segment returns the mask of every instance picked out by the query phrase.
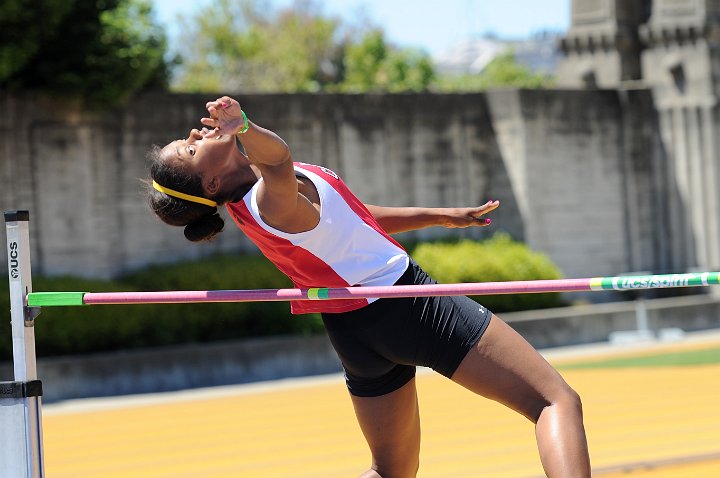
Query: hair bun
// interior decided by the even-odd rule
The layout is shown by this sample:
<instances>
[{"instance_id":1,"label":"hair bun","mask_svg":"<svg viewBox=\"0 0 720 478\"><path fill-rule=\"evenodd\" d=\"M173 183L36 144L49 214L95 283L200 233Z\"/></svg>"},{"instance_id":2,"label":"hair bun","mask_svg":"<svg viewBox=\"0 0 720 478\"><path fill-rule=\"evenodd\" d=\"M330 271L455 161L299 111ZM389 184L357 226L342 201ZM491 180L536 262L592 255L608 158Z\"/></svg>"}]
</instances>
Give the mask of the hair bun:
<instances>
[{"instance_id":1,"label":"hair bun","mask_svg":"<svg viewBox=\"0 0 720 478\"><path fill-rule=\"evenodd\" d=\"M187 239L193 242L206 241L211 240L216 235L224 229L224 221L217 211L216 212L206 215L195 221L187 225L184 230L184 234Z\"/></svg>"}]
</instances>

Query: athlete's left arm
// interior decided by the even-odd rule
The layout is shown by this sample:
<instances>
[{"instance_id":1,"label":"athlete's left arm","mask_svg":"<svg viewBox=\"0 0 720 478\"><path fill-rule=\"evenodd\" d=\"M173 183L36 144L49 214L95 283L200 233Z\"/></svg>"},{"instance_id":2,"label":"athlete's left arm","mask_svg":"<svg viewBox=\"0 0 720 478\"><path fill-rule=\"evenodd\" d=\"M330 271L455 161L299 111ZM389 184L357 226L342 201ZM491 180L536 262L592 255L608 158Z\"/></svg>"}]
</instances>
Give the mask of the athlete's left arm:
<instances>
[{"instance_id":1,"label":"athlete's left arm","mask_svg":"<svg viewBox=\"0 0 720 478\"><path fill-rule=\"evenodd\" d=\"M499 207L499 201L489 201L480 207L450 208L395 207L388 207L365 204L369 211L387 233L391 234L437 226L452 228L463 228L477 226L488 226L492 220L482 217Z\"/></svg>"}]
</instances>

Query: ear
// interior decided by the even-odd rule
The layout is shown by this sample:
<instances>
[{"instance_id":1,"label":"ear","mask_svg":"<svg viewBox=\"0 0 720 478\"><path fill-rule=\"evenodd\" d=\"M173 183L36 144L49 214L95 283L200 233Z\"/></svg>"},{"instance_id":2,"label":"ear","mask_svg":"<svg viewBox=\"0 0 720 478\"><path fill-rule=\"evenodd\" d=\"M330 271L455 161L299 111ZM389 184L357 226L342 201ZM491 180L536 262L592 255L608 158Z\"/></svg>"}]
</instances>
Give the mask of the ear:
<instances>
[{"instance_id":1,"label":"ear","mask_svg":"<svg viewBox=\"0 0 720 478\"><path fill-rule=\"evenodd\" d=\"M204 177L202 181L202 187L205 192L209 197L213 197L217 195L220 189L221 185L221 180L220 176L214 175L212 176Z\"/></svg>"}]
</instances>

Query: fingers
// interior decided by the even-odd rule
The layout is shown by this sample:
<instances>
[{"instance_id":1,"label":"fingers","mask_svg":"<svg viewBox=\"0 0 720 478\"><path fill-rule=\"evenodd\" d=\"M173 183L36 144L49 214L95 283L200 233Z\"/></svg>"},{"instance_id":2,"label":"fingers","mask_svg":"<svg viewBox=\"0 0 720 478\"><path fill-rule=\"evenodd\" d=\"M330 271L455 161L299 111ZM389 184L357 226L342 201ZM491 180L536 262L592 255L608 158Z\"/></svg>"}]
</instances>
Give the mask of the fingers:
<instances>
[{"instance_id":1,"label":"fingers","mask_svg":"<svg viewBox=\"0 0 720 478\"><path fill-rule=\"evenodd\" d=\"M210 118L202 118L201 123L207 126L217 127L220 117L220 113L231 105L230 99L227 97L223 97L214 101L206 103L206 108L209 114L210 114Z\"/></svg>"},{"instance_id":2,"label":"fingers","mask_svg":"<svg viewBox=\"0 0 720 478\"><path fill-rule=\"evenodd\" d=\"M226 108L231 104L233 100L227 96L223 96L223 97L216 99L218 100L208 102L206 103L206 107L209 111L210 108Z\"/></svg>"},{"instance_id":3,"label":"fingers","mask_svg":"<svg viewBox=\"0 0 720 478\"><path fill-rule=\"evenodd\" d=\"M483 211L485 213L489 212L499 207L500 203L498 200L489 200L487 203L480 207Z\"/></svg>"},{"instance_id":4,"label":"fingers","mask_svg":"<svg viewBox=\"0 0 720 478\"><path fill-rule=\"evenodd\" d=\"M216 118L212 118L203 117L205 118L201 118L200 122L204 125L210 127L210 128L214 128L218 126L219 122Z\"/></svg>"},{"instance_id":5,"label":"fingers","mask_svg":"<svg viewBox=\"0 0 720 478\"><path fill-rule=\"evenodd\" d=\"M451 219L443 226L450 228L457 228L480 227L484 227L488 226L492 223L492 219L481 217L475 217L469 214L464 216Z\"/></svg>"},{"instance_id":6,"label":"fingers","mask_svg":"<svg viewBox=\"0 0 720 478\"><path fill-rule=\"evenodd\" d=\"M469 214L475 218L478 218L483 215L493 211L499 207L500 202L496 200L489 200L488 202L481 206L474 208Z\"/></svg>"},{"instance_id":7,"label":"fingers","mask_svg":"<svg viewBox=\"0 0 720 478\"><path fill-rule=\"evenodd\" d=\"M484 227L488 226L492 223L492 219L488 218L481 217L477 217L470 215L466 218L466 222L460 227Z\"/></svg>"},{"instance_id":8,"label":"fingers","mask_svg":"<svg viewBox=\"0 0 720 478\"><path fill-rule=\"evenodd\" d=\"M200 120L209 126L211 126L211 128L203 127L199 132L201 138L214 138L218 133L217 128L213 126L210 124L213 120L206 118L204 118ZM202 120L211 120L207 122L206 122Z\"/></svg>"},{"instance_id":9,"label":"fingers","mask_svg":"<svg viewBox=\"0 0 720 478\"><path fill-rule=\"evenodd\" d=\"M219 123L218 119L210 118L201 118L201 123L210 128L203 128L201 133L204 138L213 138L218 135Z\"/></svg>"},{"instance_id":10,"label":"fingers","mask_svg":"<svg viewBox=\"0 0 720 478\"><path fill-rule=\"evenodd\" d=\"M496 200L490 200L483 205L476 208L470 211L469 215L471 219L471 223L468 225L475 226L484 227L488 226L492 224L492 219L483 217L486 214L491 212L499 207L500 202Z\"/></svg>"},{"instance_id":11,"label":"fingers","mask_svg":"<svg viewBox=\"0 0 720 478\"><path fill-rule=\"evenodd\" d=\"M224 130L228 129L228 125L234 123L236 119L241 117L242 112L239 103L235 100L227 96L223 96L215 100L206 103L206 108L210 117L201 118L200 123L212 129L204 136L212 138L223 133Z\"/></svg>"},{"instance_id":12,"label":"fingers","mask_svg":"<svg viewBox=\"0 0 720 478\"><path fill-rule=\"evenodd\" d=\"M239 106L239 103L235 100L227 96L224 96L214 101L208 102L206 104L206 109L211 112L211 116L216 116L212 113L216 113L219 111L230 108L234 106Z\"/></svg>"}]
</instances>

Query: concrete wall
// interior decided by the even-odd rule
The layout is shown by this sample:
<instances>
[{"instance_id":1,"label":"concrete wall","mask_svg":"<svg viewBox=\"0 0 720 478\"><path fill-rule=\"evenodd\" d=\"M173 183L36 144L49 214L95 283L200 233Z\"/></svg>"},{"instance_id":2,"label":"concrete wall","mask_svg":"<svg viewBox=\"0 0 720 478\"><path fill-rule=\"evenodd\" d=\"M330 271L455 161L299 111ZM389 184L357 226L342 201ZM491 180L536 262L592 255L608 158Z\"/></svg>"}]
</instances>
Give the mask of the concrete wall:
<instances>
[{"instance_id":1,"label":"concrete wall","mask_svg":"<svg viewBox=\"0 0 720 478\"><path fill-rule=\"evenodd\" d=\"M326 335L308 337L282 337L197 345L165 347L121 352L52 358L42 358L38 360L38 376L44 382L44 401L54 401L72 398L112 396L142 393L150 393L305 376L336 373L343 369ZM12 365L0 364L0 378L7 381L12 380Z\"/></svg>"},{"instance_id":2,"label":"concrete wall","mask_svg":"<svg viewBox=\"0 0 720 478\"><path fill-rule=\"evenodd\" d=\"M665 198L681 216L685 205L674 196L674 184L669 184L650 91L507 90L480 94L450 95L418 94L396 95L256 95L239 97L253 120L278 132L290 145L296 160L326 165L341 174L364 202L388 205L451 206L480 204L491 198L503 201L490 229L455 230L429 229L400 237L425 239L451 234L481 239L491 231L504 230L549 255L571 277L614 274L630 270L664 269L665 265L698 266L691 260L670 261L667 255L685 253L685 245L672 238L654 240L665 232L665 211L647 197ZM109 277L153 263L201 257L210 253L252 250L250 243L230 224L215 243L198 245L185 241L181 230L164 225L149 212L144 200L142 179L147 176L144 154L151 144L163 144L186 134L190 128L198 125L207 95L148 94L136 98L124 108L102 113L86 111L71 104L33 97L0 95L0 208L31 210L32 263L35 273Z\"/></svg>"},{"instance_id":3,"label":"concrete wall","mask_svg":"<svg viewBox=\"0 0 720 478\"><path fill-rule=\"evenodd\" d=\"M611 275L628 269L623 217L626 213L623 197L622 168L624 156L620 124L622 112L617 94L611 91L594 92L572 91L507 91L488 95L503 159L510 175L510 182L521 215L525 240L534 247L549 254L569 277L579 277L585 274Z\"/></svg>"}]
</instances>

